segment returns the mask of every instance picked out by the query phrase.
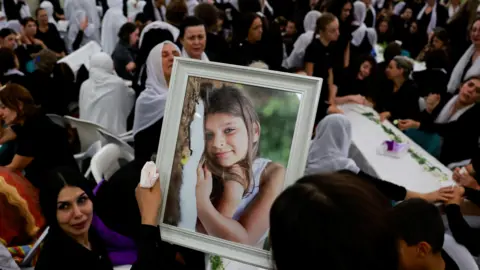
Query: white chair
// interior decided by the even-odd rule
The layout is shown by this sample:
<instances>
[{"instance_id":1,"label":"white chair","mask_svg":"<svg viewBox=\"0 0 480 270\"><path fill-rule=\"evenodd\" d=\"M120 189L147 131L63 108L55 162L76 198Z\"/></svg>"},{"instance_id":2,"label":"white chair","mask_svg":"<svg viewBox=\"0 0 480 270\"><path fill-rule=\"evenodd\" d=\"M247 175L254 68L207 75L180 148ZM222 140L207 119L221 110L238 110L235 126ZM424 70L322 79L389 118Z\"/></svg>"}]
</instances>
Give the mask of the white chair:
<instances>
[{"instance_id":1,"label":"white chair","mask_svg":"<svg viewBox=\"0 0 480 270\"><path fill-rule=\"evenodd\" d=\"M82 165L82 161L93 156L97 152L101 149L102 145L101 140L102 138L99 133L98 130L102 129L102 127L94 123L76 118L69 116L65 116L65 117L72 127L76 129L79 137L81 149L80 148L81 153L75 154L74 157L79 165L79 166L83 171ZM86 172L85 177L88 177L90 171L89 167Z\"/></svg>"},{"instance_id":2,"label":"white chair","mask_svg":"<svg viewBox=\"0 0 480 270\"><path fill-rule=\"evenodd\" d=\"M116 144L111 143L106 145L99 151L95 154L91 160L91 164L90 165L93 176L98 184L103 179L108 180L116 171L120 169L119 159L123 159L129 162L134 159L134 155L126 151L121 146Z\"/></svg>"},{"instance_id":3,"label":"white chair","mask_svg":"<svg viewBox=\"0 0 480 270\"><path fill-rule=\"evenodd\" d=\"M80 68L83 63L88 70L90 67L90 60L93 55L97 53L102 51L101 47L96 41L91 41L69 55L59 60L57 63L67 63L72 70L75 75Z\"/></svg>"},{"instance_id":4,"label":"white chair","mask_svg":"<svg viewBox=\"0 0 480 270\"><path fill-rule=\"evenodd\" d=\"M112 143L121 146L124 150L133 155L134 155L134 150L124 139L114 135L103 129L99 129L98 131L102 138L102 143L105 144L103 145ZM133 139L133 134L132 137Z\"/></svg>"},{"instance_id":5,"label":"white chair","mask_svg":"<svg viewBox=\"0 0 480 270\"><path fill-rule=\"evenodd\" d=\"M47 114L48 117L56 124L64 128L66 128L68 122L67 121L64 117L56 114Z\"/></svg>"}]
</instances>

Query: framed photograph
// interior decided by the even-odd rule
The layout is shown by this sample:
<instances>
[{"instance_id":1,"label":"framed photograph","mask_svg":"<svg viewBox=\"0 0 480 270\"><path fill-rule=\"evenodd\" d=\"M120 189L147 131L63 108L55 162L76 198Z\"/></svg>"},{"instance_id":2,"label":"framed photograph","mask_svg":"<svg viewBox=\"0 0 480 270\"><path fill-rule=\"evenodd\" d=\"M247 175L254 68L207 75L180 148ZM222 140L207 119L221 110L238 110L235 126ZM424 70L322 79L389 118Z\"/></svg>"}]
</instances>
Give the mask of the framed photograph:
<instances>
[{"instance_id":1,"label":"framed photograph","mask_svg":"<svg viewBox=\"0 0 480 270\"><path fill-rule=\"evenodd\" d=\"M238 261L265 268L271 268L269 236L269 211L276 197L288 186L303 176L322 83L321 79L260 69L180 58L175 58L157 157L157 161L164 198L160 218L163 239L172 243Z\"/></svg>"}]
</instances>

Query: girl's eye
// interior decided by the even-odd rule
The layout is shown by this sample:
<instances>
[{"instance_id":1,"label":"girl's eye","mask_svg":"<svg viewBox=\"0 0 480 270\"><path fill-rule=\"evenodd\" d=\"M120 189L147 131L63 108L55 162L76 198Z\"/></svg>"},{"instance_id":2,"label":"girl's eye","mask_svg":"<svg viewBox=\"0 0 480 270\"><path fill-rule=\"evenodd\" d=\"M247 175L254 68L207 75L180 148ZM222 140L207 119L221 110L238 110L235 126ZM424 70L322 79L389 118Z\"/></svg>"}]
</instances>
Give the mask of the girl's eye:
<instances>
[{"instance_id":1,"label":"girl's eye","mask_svg":"<svg viewBox=\"0 0 480 270\"><path fill-rule=\"evenodd\" d=\"M86 196L82 196L80 197L79 197L77 201L79 205L80 204L84 204L88 199L88 197Z\"/></svg>"},{"instance_id":2,"label":"girl's eye","mask_svg":"<svg viewBox=\"0 0 480 270\"><path fill-rule=\"evenodd\" d=\"M68 203L63 203L59 205L58 208L60 210L64 210L68 209L69 205Z\"/></svg>"},{"instance_id":3,"label":"girl's eye","mask_svg":"<svg viewBox=\"0 0 480 270\"><path fill-rule=\"evenodd\" d=\"M224 132L227 134L231 133L236 130L232 128L226 128Z\"/></svg>"},{"instance_id":4,"label":"girl's eye","mask_svg":"<svg viewBox=\"0 0 480 270\"><path fill-rule=\"evenodd\" d=\"M207 140L211 140L213 138L213 134L211 133L205 133L205 139Z\"/></svg>"}]
</instances>

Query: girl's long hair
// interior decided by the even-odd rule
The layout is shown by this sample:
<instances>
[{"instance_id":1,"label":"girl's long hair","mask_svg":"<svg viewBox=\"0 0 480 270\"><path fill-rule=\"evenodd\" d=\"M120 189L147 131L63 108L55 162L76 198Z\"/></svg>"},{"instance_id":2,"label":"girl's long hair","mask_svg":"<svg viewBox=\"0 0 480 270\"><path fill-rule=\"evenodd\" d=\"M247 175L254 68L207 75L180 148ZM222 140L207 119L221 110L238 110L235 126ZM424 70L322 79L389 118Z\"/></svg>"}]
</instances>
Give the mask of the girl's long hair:
<instances>
[{"instance_id":1,"label":"girl's long hair","mask_svg":"<svg viewBox=\"0 0 480 270\"><path fill-rule=\"evenodd\" d=\"M260 128L259 119L252 102L240 89L232 86L223 85L221 88L206 87L202 87L202 98L205 103L205 120L209 114L222 113L226 113L236 117L242 118L246 126L248 135L248 150L245 158L236 165L239 165L247 179L236 173L232 172L230 168L225 168L216 163L215 159L206 151L204 153L204 163L211 172L214 179L214 189L211 198L214 202L223 190L223 183L226 181L235 181L241 184L245 190L244 195L248 193L250 189L250 184L253 178L252 171L253 160L258 157L259 147L259 141L253 143L254 129L256 123Z\"/></svg>"}]
</instances>

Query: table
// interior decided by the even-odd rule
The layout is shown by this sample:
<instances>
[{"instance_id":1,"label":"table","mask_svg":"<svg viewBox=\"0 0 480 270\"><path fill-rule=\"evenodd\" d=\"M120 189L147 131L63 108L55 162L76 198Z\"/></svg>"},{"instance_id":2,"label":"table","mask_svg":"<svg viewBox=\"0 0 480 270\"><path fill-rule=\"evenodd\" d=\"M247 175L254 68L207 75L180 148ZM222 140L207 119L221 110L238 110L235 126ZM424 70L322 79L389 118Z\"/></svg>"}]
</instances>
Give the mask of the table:
<instances>
[{"instance_id":1,"label":"table","mask_svg":"<svg viewBox=\"0 0 480 270\"><path fill-rule=\"evenodd\" d=\"M347 104L338 106L344 111L346 117L349 119L352 126L352 144L350 150L350 156L357 164L362 171L376 177L396 184L404 187L412 191L424 193L434 191L442 187L455 185L452 179L452 171L450 170L405 135L387 120L381 124L390 129L405 142L409 143L411 149L421 156L426 159L428 163L436 167L448 178L444 180L431 172L426 170L408 153L400 158L396 158L384 156L377 153L377 148L386 140L390 140L390 138L385 132L380 125L361 114L368 112L378 115L372 108L357 104Z\"/></svg>"}]
</instances>

